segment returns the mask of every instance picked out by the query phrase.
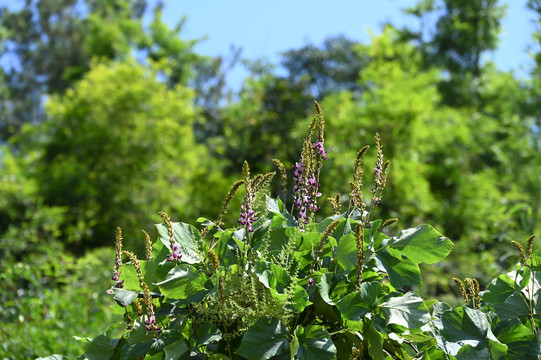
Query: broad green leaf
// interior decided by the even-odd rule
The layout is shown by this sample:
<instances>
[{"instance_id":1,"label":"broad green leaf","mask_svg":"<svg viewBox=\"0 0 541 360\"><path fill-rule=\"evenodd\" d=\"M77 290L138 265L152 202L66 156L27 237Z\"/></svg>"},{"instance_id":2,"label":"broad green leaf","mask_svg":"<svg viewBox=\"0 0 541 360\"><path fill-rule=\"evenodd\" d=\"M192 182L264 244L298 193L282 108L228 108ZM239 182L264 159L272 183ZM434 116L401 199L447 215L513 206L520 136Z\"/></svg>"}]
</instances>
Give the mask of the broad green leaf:
<instances>
[{"instance_id":1,"label":"broad green leaf","mask_svg":"<svg viewBox=\"0 0 541 360\"><path fill-rule=\"evenodd\" d=\"M201 241L201 236L197 228L191 225L183 223L173 222L172 226L174 234L174 240L179 245L182 256L181 261L189 264L193 264L201 262L201 260L197 252L198 246L197 244ZM156 224L161 242L171 251L171 247L170 238L166 226L162 224Z\"/></svg>"},{"instance_id":2,"label":"broad green leaf","mask_svg":"<svg viewBox=\"0 0 541 360\"><path fill-rule=\"evenodd\" d=\"M236 252L237 246L235 242L232 238L232 229L228 229L223 232L219 233L216 237L219 239L216 244L213 250L217 254L219 259L222 266L228 266L236 263L236 257L234 253Z\"/></svg>"},{"instance_id":3,"label":"broad green leaf","mask_svg":"<svg viewBox=\"0 0 541 360\"><path fill-rule=\"evenodd\" d=\"M119 271L121 280L124 280L124 285L127 290L132 290L137 291L141 290L140 280L139 280L136 269L130 261L120 266ZM140 265L145 281L152 291L153 285L152 284L160 280L156 277L156 268L157 264L152 261L143 260L139 260Z\"/></svg>"},{"instance_id":4,"label":"broad green leaf","mask_svg":"<svg viewBox=\"0 0 541 360\"><path fill-rule=\"evenodd\" d=\"M325 273L327 274L323 274L317 283L317 289L320 296L323 301L330 305L334 305L334 303L330 297L330 293L332 282L333 273Z\"/></svg>"},{"instance_id":5,"label":"broad green leaf","mask_svg":"<svg viewBox=\"0 0 541 360\"><path fill-rule=\"evenodd\" d=\"M279 355L287 351L289 347L289 341L288 339L289 333L286 327L282 324L280 320L273 318L263 317L256 321L256 323L249 328L244 335L240 346L236 353L244 357L249 360L265 360L277 355Z\"/></svg>"},{"instance_id":6,"label":"broad green leaf","mask_svg":"<svg viewBox=\"0 0 541 360\"><path fill-rule=\"evenodd\" d=\"M429 348L418 354L417 355L416 359L423 360L455 360L455 357L450 355L446 353L442 350L435 346L433 346Z\"/></svg>"},{"instance_id":7,"label":"broad green leaf","mask_svg":"<svg viewBox=\"0 0 541 360\"><path fill-rule=\"evenodd\" d=\"M323 236L323 234L319 232L306 232L302 234L302 237L301 242L298 250L302 252L303 251L309 251L307 250L315 251L318 247L318 245L320 241Z\"/></svg>"},{"instance_id":8,"label":"broad green leaf","mask_svg":"<svg viewBox=\"0 0 541 360\"><path fill-rule=\"evenodd\" d=\"M470 345L466 345L461 348L456 355L456 360L480 360L487 359L485 360L500 359L509 359L505 356L507 352L507 346L491 340L489 340L487 347L479 348L475 348Z\"/></svg>"},{"instance_id":9,"label":"broad green leaf","mask_svg":"<svg viewBox=\"0 0 541 360\"><path fill-rule=\"evenodd\" d=\"M312 304L312 303L309 299L308 293L306 291L303 287L299 285L295 285L293 296L290 300L291 304L286 305L295 314L302 312L306 307Z\"/></svg>"},{"instance_id":10,"label":"broad green leaf","mask_svg":"<svg viewBox=\"0 0 541 360\"><path fill-rule=\"evenodd\" d=\"M385 234L379 231L378 231L382 223L382 219L376 219L378 220L371 221L370 224L371 225L369 229L365 229L365 240L368 239L370 244L370 249L380 249L383 240L390 238Z\"/></svg>"},{"instance_id":11,"label":"broad green leaf","mask_svg":"<svg viewBox=\"0 0 541 360\"><path fill-rule=\"evenodd\" d=\"M291 278L287 271L281 267L275 264L267 262L258 262L256 265L256 274L258 277L260 282L266 287L271 290L271 294L278 299L285 300L287 296L285 293L286 288L291 284Z\"/></svg>"},{"instance_id":12,"label":"broad green leaf","mask_svg":"<svg viewBox=\"0 0 541 360\"><path fill-rule=\"evenodd\" d=\"M536 338L531 329L522 324L518 318L511 318L500 322L499 322L493 330L495 335L501 343L506 344L508 348L506 359L524 359L531 357L536 359L539 358L540 352L540 348L539 343Z\"/></svg>"},{"instance_id":13,"label":"broad green leaf","mask_svg":"<svg viewBox=\"0 0 541 360\"><path fill-rule=\"evenodd\" d=\"M170 253L168 248L164 246L164 244L158 239L159 240L153 242L152 248L153 262L158 263L162 262L166 259L168 254Z\"/></svg>"},{"instance_id":14,"label":"broad green leaf","mask_svg":"<svg viewBox=\"0 0 541 360\"><path fill-rule=\"evenodd\" d=\"M421 273L418 264L408 258L399 259L393 256L385 249L382 249L377 252L377 260L388 274L391 285L397 289L401 289L405 286L412 285L421 285Z\"/></svg>"},{"instance_id":15,"label":"broad green leaf","mask_svg":"<svg viewBox=\"0 0 541 360\"><path fill-rule=\"evenodd\" d=\"M174 343L166 346L164 347L165 355L165 359L168 360L177 360L181 358L181 357L185 357L189 356L189 352L190 350L188 346L185 341L186 340L181 339Z\"/></svg>"},{"instance_id":16,"label":"broad green leaf","mask_svg":"<svg viewBox=\"0 0 541 360\"><path fill-rule=\"evenodd\" d=\"M499 316L502 321L511 318L516 317L523 321L525 321L529 316L531 312L536 313L535 308L533 309L530 308L531 305L529 300L526 298L522 292L515 292L510 296L502 303L494 303L492 307L495 313ZM535 301L533 305L535 306Z\"/></svg>"},{"instance_id":17,"label":"broad green leaf","mask_svg":"<svg viewBox=\"0 0 541 360\"><path fill-rule=\"evenodd\" d=\"M540 248L533 251L532 256L531 262L532 266L532 270L537 271L541 270L541 248ZM530 261L529 259L528 262Z\"/></svg>"},{"instance_id":18,"label":"broad green leaf","mask_svg":"<svg viewBox=\"0 0 541 360\"><path fill-rule=\"evenodd\" d=\"M315 277L319 276L316 287L315 291L315 295L313 300L315 315L325 319L330 322L340 321L340 316L338 313L338 309L334 306L334 302L330 297L330 290L332 285L331 280L332 282L333 273L327 273L320 276L318 272L314 273Z\"/></svg>"},{"instance_id":19,"label":"broad green leaf","mask_svg":"<svg viewBox=\"0 0 541 360\"><path fill-rule=\"evenodd\" d=\"M361 283L360 291L352 293L347 295L338 302L337 306L341 313L342 318L345 320L356 321L362 321L367 314L377 309L378 303L378 295L381 289L381 284L378 282Z\"/></svg>"},{"instance_id":20,"label":"broad green leaf","mask_svg":"<svg viewBox=\"0 0 541 360\"><path fill-rule=\"evenodd\" d=\"M259 218L253 225L254 232L251 233L249 237L249 243L251 247L255 250L259 249L263 245L265 244L267 239L271 224L271 220L263 218Z\"/></svg>"},{"instance_id":21,"label":"broad green leaf","mask_svg":"<svg viewBox=\"0 0 541 360\"><path fill-rule=\"evenodd\" d=\"M125 360L133 359L137 359L142 356L147 354L155 340L152 339L145 342L137 342L132 344L126 343L123 347L121 351L121 359Z\"/></svg>"},{"instance_id":22,"label":"broad green leaf","mask_svg":"<svg viewBox=\"0 0 541 360\"><path fill-rule=\"evenodd\" d=\"M115 350L115 346L111 340L104 335L100 335L92 340L86 347L84 356L89 360L105 360L111 358Z\"/></svg>"},{"instance_id":23,"label":"broad green leaf","mask_svg":"<svg viewBox=\"0 0 541 360\"><path fill-rule=\"evenodd\" d=\"M489 304L503 304L507 298L513 294L516 290L515 288L516 284L507 274L503 274L492 280L488 286L482 297L483 300Z\"/></svg>"},{"instance_id":24,"label":"broad green leaf","mask_svg":"<svg viewBox=\"0 0 541 360\"><path fill-rule=\"evenodd\" d=\"M293 244L297 245L300 243L302 234L298 228L294 227L287 227L283 228L279 228L271 231L270 236L268 240L268 251L281 251L286 244L290 241L293 241Z\"/></svg>"},{"instance_id":25,"label":"broad green leaf","mask_svg":"<svg viewBox=\"0 0 541 360\"><path fill-rule=\"evenodd\" d=\"M399 297L392 297L387 301L379 306L385 315L387 325L388 324L396 324L409 329L419 328L430 321L431 316L423 300L418 295L413 292L409 292L404 295Z\"/></svg>"},{"instance_id":26,"label":"broad green leaf","mask_svg":"<svg viewBox=\"0 0 541 360\"><path fill-rule=\"evenodd\" d=\"M143 315L145 316L140 317L134 321L133 327L129 334L127 338L128 345L133 345L146 342L150 340L154 337L154 333L146 331L146 327L143 322L148 319L147 315Z\"/></svg>"},{"instance_id":27,"label":"broad green leaf","mask_svg":"<svg viewBox=\"0 0 541 360\"><path fill-rule=\"evenodd\" d=\"M325 219L320 223L318 225L317 231L322 234L326 231L327 227L334 221L338 219L340 220L336 228L333 232L330 237L334 239L339 239L343 236L352 232L351 224L357 222L351 218L347 219L343 215L334 215Z\"/></svg>"},{"instance_id":28,"label":"broad green leaf","mask_svg":"<svg viewBox=\"0 0 541 360\"><path fill-rule=\"evenodd\" d=\"M272 213L278 214L279 215L286 219L286 226L289 227L296 227L297 223L297 222L293 216L287 212L286 208L282 201L278 199L267 197L267 210Z\"/></svg>"},{"instance_id":29,"label":"broad green leaf","mask_svg":"<svg viewBox=\"0 0 541 360\"><path fill-rule=\"evenodd\" d=\"M197 342L196 346L198 347L203 345L207 345L213 342L219 341L223 337L221 332L212 322L208 322L197 328L196 335L197 333Z\"/></svg>"},{"instance_id":30,"label":"broad green leaf","mask_svg":"<svg viewBox=\"0 0 541 360\"><path fill-rule=\"evenodd\" d=\"M415 228L402 230L397 237L391 239L388 244L387 249L391 255L398 257L403 254L416 263L423 263L432 264L441 261L449 254L453 247L453 243L448 239L444 237L432 227L429 225L421 225Z\"/></svg>"},{"instance_id":31,"label":"broad green leaf","mask_svg":"<svg viewBox=\"0 0 541 360\"><path fill-rule=\"evenodd\" d=\"M337 352L337 360L350 360L351 358L352 351L354 347L358 349L363 347L361 336L359 332L356 333L349 329L347 331L341 332L333 336L333 342L336 348Z\"/></svg>"},{"instance_id":32,"label":"broad green leaf","mask_svg":"<svg viewBox=\"0 0 541 360\"><path fill-rule=\"evenodd\" d=\"M456 355L456 360L490 360L490 354L488 348L481 348L477 349L468 344L460 348L460 349Z\"/></svg>"},{"instance_id":33,"label":"broad green leaf","mask_svg":"<svg viewBox=\"0 0 541 360\"><path fill-rule=\"evenodd\" d=\"M368 352L370 356L371 356L373 360L384 360L383 343L383 335L376 330L373 324L372 320L365 328L364 334L368 342Z\"/></svg>"},{"instance_id":34,"label":"broad green leaf","mask_svg":"<svg viewBox=\"0 0 541 360\"><path fill-rule=\"evenodd\" d=\"M357 254L357 250L356 237L351 233L342 236L338 243L338 249L334 259L345 271L350 271L356 268L358 260Z\"/></svg>"},{"instance_id":35,"label":"broad green leaf","mask_svg":"<svg viewBox=\"0 0 541 360\"><path fill-rule=\"evenodd\" d=\"M163 332L155 339L154 338L150 349L148 352L149 355L153 355L159 352L162 352L165 347L178 341L182 339L182 334L177 330L166 329L168 330L161 331Z\"/></svg>"},{"instance_id":36,"label":"broad green leaf","mask_svg":"<svg viewBox=\"0 0 541 360\"><path fill-rule=\"evenodd\" d=\"M160 290L163 295L171 299L182 299L206 290L204 286L206 279L205 275L189 264L180 264L169 271L165 280L154 285L158 285Z\"/></svg>"},{"instance_id":37,"label":"broad green leaf","mask_svg":"<svg viewBox=\"0 0 541 360\"><path fill-rule=\"evenodd\" d=\"M441 333L447 341L456 342L462 345L467 344L477 349L488 347L490 341L498 342L497 338L495 337L490 328L490 322L486 314L479 310L472 309L467 307L460 307L444 313L442 317L442 328Z\"/></svg>"},{"instance_id":38,"label":"broad green leaf","mask_svg":"<svg viewBox=\"0 0 541 360\"><path fill-rule=\"evenodd\" d=\"M299 342L299 346L297 350L297 359L316 360L336 359L336 348L329 334L322 326L313 325L307 327L304 329L299 326L295 332Z\"/></svg>"}]
</instances>

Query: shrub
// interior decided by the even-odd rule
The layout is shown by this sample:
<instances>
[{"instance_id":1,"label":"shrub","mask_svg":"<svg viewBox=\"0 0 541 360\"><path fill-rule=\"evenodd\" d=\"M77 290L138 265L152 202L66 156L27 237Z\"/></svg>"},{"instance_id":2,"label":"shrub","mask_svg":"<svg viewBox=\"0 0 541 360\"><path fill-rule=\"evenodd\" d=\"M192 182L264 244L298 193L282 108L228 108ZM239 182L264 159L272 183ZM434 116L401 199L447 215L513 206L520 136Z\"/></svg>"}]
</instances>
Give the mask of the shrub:
<instances>
[{"instance_id":1,"label":"shrub","mask_svg":"<svg viewBox=\"0 0 541 360\"><path fill-rule=\"evenodd\" d=\"M445 258L453 248L453 243L428 224L403 230L393 237L386 234L385 229L395 223L397 219L373 219L385 185L389 163L384 161L380 138L376 135L376 161L371 189L364 191L362 159L369 147L363 147L358 153L345 212L341 208L341 195L329 199L336 213L318 222L315 216L318 209L320 171L327 155L324 145L324 123L321 110L316 102L317 116L311 124L304 142L300 161L294 164L292 206L288 212L283 200L265 195L265 189L275 173L253 176L247 163L243 165L244 179L237 181L227 196L218 220L198 219L203 231L190 224L173 222L166 213L160 213L164 223L157 225L159 236L153 243L145 232L146 260L139 260L135 254L123 249L122 230L116 229L116 257L112 278L115 284L109 291L118 305L124 309L124 332L116 323L103 334L89 341L82 359L403 359L492 359L537 358L539 354L539 269L541 265L541 251L532 251L533 237L528 241L526 250L518 243L514 243L521 255L521 263L515 272L500 276L490 283L483 294L475 279L456 280L466 301L466 306L456 307L434 300L424 300L409 288L421 284L420 263L433 264ZM234 195L241 187L245 189L238 226L223 229L221 219ZM282 182L286 184L287 176L283 164L276 160Z\"/></svg>"}]
</instances>

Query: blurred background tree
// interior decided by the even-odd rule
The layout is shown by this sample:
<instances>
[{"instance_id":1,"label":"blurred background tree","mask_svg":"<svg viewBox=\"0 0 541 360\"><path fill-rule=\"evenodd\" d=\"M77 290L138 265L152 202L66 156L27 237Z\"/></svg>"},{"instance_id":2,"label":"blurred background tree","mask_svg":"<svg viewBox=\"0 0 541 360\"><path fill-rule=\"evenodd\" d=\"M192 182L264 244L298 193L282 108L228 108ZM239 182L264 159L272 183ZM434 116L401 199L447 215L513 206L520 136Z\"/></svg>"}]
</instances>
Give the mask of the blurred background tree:
<instances>
[{"instance_id":1,"label":"blurred background tree","mask_svg":"<svg viewBox=\"0 0 541 360\"><path fill-rule=\"evenodd\" d=\"M310 44L281 53L282 71L266 60L242 59L241 49L233 49L229 57L212 58L199 55L193 49L197 41L182 38L183 19L173 28L163 22L161 4L151 10L144 0L27 0L19 11L0 8L0 112L0 323L0 353L30 358L67 349L66 355L76 356L77 345L59 335L83 303L97 305L86 309L82 336L100 333L100 322L89 319L106 300L98 295L89 300L84 295L103 294L113 262L112 247L115 226L121 226L131 247L142 247L140 229L151 230L158 210L167 211L175 221L193 222L200 216L215 218L230 184L242 176L240 165L246 159L254 173L272 171L272 158L280 158L288 168L298 159L300 146L313 112L313 98L321 103L325 113L327 158L321 180L324 197L340 193L345 203L356 151L380 133L386 158L391 160L389 183L379 212L383 218L398 217L404 228L430 222L457 244L454 252L442 266L427 268L423 293L452 299L451 277L478 277L482 284L518 260L509 255L509 240L523 240L540 229L541 158L539 132L541 125L539 28L532 38L534 63L528 79L518 78L513 72L499 70L493 62L483 60L483 55L497 48L506 7L498 0L423 0L404 12L419 21L417 28L400 28L389 23L367 43L359 43L342 36L329 38L320 45ZM241 62L249 73L240 89L233 93L227 86L226 73ZM24 330L45 319L51 324L32 349L27 349ZM238 199L225 219L228 226L236 223ZM529 9L540 19L540 1L528 0ZM365 173L371 173L375 156L368 153ZM330 205L322 201L321 216L332 214ZM70 297L59 299L60 290L76 289ZM106 311L96 318L111 319L114 315ZM89 268L94 269L92 277L84 277Z\"/></svg>"}]
</instances>

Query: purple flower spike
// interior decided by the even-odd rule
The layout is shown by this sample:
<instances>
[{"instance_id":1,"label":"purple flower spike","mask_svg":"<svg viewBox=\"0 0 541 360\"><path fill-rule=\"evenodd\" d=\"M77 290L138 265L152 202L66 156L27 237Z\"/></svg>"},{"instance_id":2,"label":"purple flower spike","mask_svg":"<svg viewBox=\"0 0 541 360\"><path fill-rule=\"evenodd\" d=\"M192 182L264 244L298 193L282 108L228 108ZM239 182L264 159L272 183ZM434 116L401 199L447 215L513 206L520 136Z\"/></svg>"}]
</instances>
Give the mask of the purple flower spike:
<instances>
[{"instance_id":1,"label":"purple flower spike","mask_svg":"<svg viewBox=\"0 0 541 360\"><path fill-rule=\"evenodd\" d=\"M327 151L326 151L322 142L314 142L312 146L314 150L316 150L323 160L327 160L326 153L327 155Z\"/></svg>"}]
</instances>

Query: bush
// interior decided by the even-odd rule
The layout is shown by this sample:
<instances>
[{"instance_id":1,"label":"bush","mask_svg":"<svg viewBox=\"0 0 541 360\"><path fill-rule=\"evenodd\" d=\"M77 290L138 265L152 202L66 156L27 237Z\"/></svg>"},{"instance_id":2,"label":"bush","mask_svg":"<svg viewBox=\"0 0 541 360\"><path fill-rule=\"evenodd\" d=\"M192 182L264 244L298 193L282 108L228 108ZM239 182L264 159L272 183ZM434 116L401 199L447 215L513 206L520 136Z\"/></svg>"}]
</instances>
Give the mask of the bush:
<instances>
[{"instance_id":1,"label":"bush","mask_svg":"<svg viewBox=\"0 0 541 360\"><path fill-rule=\"evenodd\" d=\"M103 289L106 281L103 276L109 273L110 250L106 248L92 250L76 261L66 252L60 250L42 257L27 257L24 262L13 262L2 275L2 282L15 284L15 293L10 291L9 299L0 304L0 359L30 359L56 352L60 350L70 358L75 358L80 354L81 344L74 341L72 335L81 336L102 331L103 324L114 323L119 311L110 307L110 298Z\"/></svg>"},{"instance_id":2,"label":"bush","mask_svg":"<svg viewBox=\"0 0 541 360\"><path fill-rule=\"evenodd\" d=\"M539 354L538 332L541 305L538 301L541 260L541 252L532 250L533 236L527 243L527 250L515 242L521 256L521 263L515 272L497 277L482 294L475 279L456 280L468 305L454 308L437 300L424 300L409 288L421 284L420 263L433 264L445 258L453 248L453 243L428 224L403 230L392 238L384 230L397 220L372 219L386 182L389 163L384 161L380 137L376 135L376 164L373 170L374 181L370 190L364 193L362 160L368 146L358 152L346 210L342 212L340 195L330 199L336 214L319 222L315 220L319 196L319 173L326 157L322 111L316 103L317 115L310 127L303 146L301 159L294 167L293 207L289 212L281 199L266 196L264 191L274 173L252 176L247 162L243 167L244 179L236 182L227 196L221 213L226 213L230 201L242 185L245 189L238 226L222 229L221 216L215 222L200 217L201 231L191 224L172 222L167 214L161 213L163 224L157 225L159 237L152 243L146 235L146 260L139 260L133 252L123 250L122 230L116 229L116 258L112 279L117 282L109 292L124 311L125 331L117 337L118 324L113 325L103 334L89 341L82 359L422 359L492 359L537 358ZM287 176L283 164L275 162L285 185Z\"/></svg>"}]
</instances>

